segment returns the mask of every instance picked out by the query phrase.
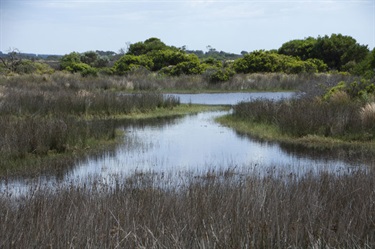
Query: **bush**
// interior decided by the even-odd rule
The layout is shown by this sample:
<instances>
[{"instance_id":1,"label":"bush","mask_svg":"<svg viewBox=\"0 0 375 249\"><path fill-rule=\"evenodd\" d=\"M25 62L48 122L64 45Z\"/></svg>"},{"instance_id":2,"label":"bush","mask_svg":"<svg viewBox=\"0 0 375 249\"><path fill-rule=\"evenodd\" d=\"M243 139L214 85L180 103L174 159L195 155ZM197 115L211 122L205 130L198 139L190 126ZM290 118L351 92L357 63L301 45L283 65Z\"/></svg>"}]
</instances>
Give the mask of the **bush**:
<instances>
[{"instance_id":1,"label":"bush","mask_svg":"<svg viewBox=\"0 0 375 249\"><path fill-rule=\"evenodd\" d=\"M119 60L115 62L115 64L113 68L114 72L119 75L123 75L133 70L138 68L143 67L149 70L153 67L153 63L151 59L148 57L144 55L139 56L129 55L123 55Z\"/></svg>"}]
</instances>

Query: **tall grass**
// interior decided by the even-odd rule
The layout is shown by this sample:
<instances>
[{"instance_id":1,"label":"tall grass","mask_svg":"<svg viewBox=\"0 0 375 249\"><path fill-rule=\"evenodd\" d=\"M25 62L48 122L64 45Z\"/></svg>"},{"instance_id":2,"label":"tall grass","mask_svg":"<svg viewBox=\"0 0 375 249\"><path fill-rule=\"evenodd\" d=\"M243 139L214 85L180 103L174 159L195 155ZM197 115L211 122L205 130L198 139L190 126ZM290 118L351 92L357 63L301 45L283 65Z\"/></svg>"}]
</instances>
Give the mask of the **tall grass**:
<instances>
[{"instance_id":1,"label":"tall grass","mask_svg":"<svg viewBox=\"0 0 375 249\"><path fill-rule=\"evenodd\" d=\"M43 90L55 88L108 90L127 91L133 90L138 91L153 91L158 90L173 91L177 90L192 91L217 90L232 91L265 91L307 89L317 92L326 90L319 87L320 83L331 87L336 85L341 81L352 82L355 77L347 74L338 73L324 74L295 74L273 73L236 74L229 81L218 83L210 83L208 75L192 75L170 76L162 75L144 70L137 70L125 76L105 75L100 75L97 77L83 77L78 74L73 74L60 72L56 72L50 75L23 75L10 77L0 76L0 85L13 86L23 85L26 83L34 88L39 88Z\"/></svg>"},{"instance_id":2,"label":"tall grass","mask_svg":"<svg viewBox=\"0 0 375 249\"><path fill-rule=\"evenodd\" d=\"M121 94L117 92L104 90L91 85L88 79L78 78L74 75L68 76L57 74L50 76L37 76L33 75L5 78L0 78L0 158L0 172L11 169L15 161L18 165L21 159L33 156L46 156L52 153L56 154L86 149L100 141L114 140L118 123L113 120L119 115L142 112L149 112L159 108L173 108L179 104L179 100L173 96L165 97L159 93Z\"/></svg>"},{"instance_id":3,"label":"tall grass","mask_svg":"<svg viewBox=\"0 0 375 249\"><path fill-rule=\"evenodd\" d=\"M301 178L290 176L277 177L273 175L262 177L255 175L241 175L209 172L205 175L197 176L193 174L187 177L180 186L171 186L168 177L163 174L137 174L127 179L116 178L109 184L98 181L96 187L91 188L79 187L61 187L53 191L46 187L35 189L19 199L3 193L0 197L0 248L203 248L373 248L375 244L375 188L374 173L358 171L350 175L332 175L325 173L318 175L307 175Z\"/></svg>"},{"instance_id":4,"label":"tall grass","mask_svg":"<svg viewBox=\"0 0 375 249\"><path fill-rule=\"evenodd\" d=\"M265 123L277 126L281 132L292 136L299 137L310 135L314 135L338 137L348 139L354 139L365 140L375 138L375 133L374 126L368 125L368 116L369 110L363 108L364 103L352 101L322 101L318 99L301 98L296 99L276 101L270 100L258 100L247 103L241 103L234 107L234 116L253 122ZM366 111L366 118L363 116Z\"/></svg>"}]
</instances>

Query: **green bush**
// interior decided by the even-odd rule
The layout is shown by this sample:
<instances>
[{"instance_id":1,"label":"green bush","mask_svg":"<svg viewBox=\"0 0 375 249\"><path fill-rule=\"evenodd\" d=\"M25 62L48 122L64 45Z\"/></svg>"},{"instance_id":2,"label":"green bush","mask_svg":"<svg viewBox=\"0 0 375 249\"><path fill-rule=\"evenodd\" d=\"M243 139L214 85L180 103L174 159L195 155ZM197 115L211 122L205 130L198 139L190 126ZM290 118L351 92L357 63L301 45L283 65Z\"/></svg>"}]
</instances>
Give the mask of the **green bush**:
<instances>
[{"instance_id":1,"label":"green bush","mask_svg":"<svg viewBox=\"0 0 375 249\"><path fill-rule=\"evenodd\" d=\"M153 63L151 59L148 57L144 55L139 56L129 55L123 55L119 60L115 62L115 64L113 68L114 72L119 75L123 75L130 71L131 71L140 67L143 67L149 70L153 67Z\"/></svg>"},{"instance_id":2,"label":"green bush","mask_svg":"<svg viewBox=\"0 0 375 249\"><path fill-rule=\"evenodd\" d=\"M328 89L326 93L323 97L323 99L328 100L335 94L340 91L344 92L352 99L357 99L366 101L370 99L371 97L375 97L375 83L367 79L362 78L362 79L348 83L344 81L339 82L336 86L333 87Z\"/></svg>"},{"instance_id":3,"label":"green bush","mask_svg":"<svg viewBox=\"0 0 375 249\"><path fill-rule=\"evenodd\" d=\"M256 51L246 55L242 58L237 60L233 63L234 70L238 73L254 73L261 72L265 73L280 72L291 74L308 73L312 73L326 71L327 67L324 62L318 59L312 59L305 61L301 60L300 58L276 53L268 51Z\"/></svg>"},{"instance_id":4,"label":"green bush","mask_svg":"<svg viewBox=\"0 0 375 249\"><path fill-rule=\"evenodd\" d=\"M213 67L211 68L206 70L205 74L208 76L208 81L211 83L217 83L229 81L234 75L235 73L234 71L228 68L223 68Z\"/></svg>"},{"instance_id":5,"label":"green bush","mask_svg":"<svg viewBox=\"0 0 375 249\"><path fill-rule=\"evenodd\" d=\"M84 77L91 75L92 76L97 76L97 70L89 65L81 62L77 63L74 63L67 67L66 70L73 73L78 72Z\"/></svg>"}]
</instances>

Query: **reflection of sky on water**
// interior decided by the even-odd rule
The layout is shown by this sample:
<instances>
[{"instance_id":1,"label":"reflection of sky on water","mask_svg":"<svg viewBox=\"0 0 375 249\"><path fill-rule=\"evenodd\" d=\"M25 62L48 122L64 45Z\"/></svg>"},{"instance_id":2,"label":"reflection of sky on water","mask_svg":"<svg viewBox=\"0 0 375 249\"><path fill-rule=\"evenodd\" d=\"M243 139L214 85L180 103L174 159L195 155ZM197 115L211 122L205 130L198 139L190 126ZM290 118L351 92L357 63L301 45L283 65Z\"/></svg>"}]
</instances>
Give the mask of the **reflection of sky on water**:
<instances>
[{"instance_id":1,"label":"reflection of sky on water","mask_svg":"<svg viewBox=\"0 0 375 249\"><path fill-rule=\"evenodd\" d=\"M251 93L241 92L239 93L214 93L208 94L204 93L198 94L168 94L174 96L179 97L181 103L203 104L208 105L234 105L240 102L244 101L248 101L261 98L272 99L290 98L295 92L257 92Z\"/></svg>"},{"instance_id":2,"label":"reflection of sky on water","mask_svg":"<svg viewBox=\"0 0 375 249\"><path fill-rule=\"evenodd\" d=\"M305 153L291 153L285 147L276 143L260 142L245 136L240 135L230 128L224 127L215 122L213 118L226 114L226 111L202 113L174 119L164 120L142 121L122 127L125 132L124 143L115 152L106 153L102 156L89 159L80 163L67 173L63 179L46 178L42 176L33 183L22 180L4 183L0 183L0 191L11 190L16 196L32 186L52 186L62 184L85 184L98 177L104 181L117 176L128 176L138 172L154 172L173 175L183 171L200 172L205 173L209 170L217 171L231 169L257 172L257 174L266 174L271 171L281 171L286 174L291 174L299 176L308 173L317 173L323 171L338 173L350 172L353 166L337 158L319 153L314 157ZM279 99L291 97L292 93L227 93L223 94L178 94L182 103L221 104L233 104L246 100L257 98Z\"/></svg>"},{"instance_id":3,"label":"reflection of sky on water","mask_svg":"<svg viewBox=\"0 0 375 249\"><path fill-rule=\"evenodd\" d=\"M67 175L67 179L82 178L92 175L99 174L103 176L117 174L130 174L136 171L170 172L202 170L212 167L265 167L276 166L280 169L290 173L315 172L326 170L335 172L344 170L351 166L336 158L329 158L311 159L289 154L276 143L260 143L245 137L237 135L232 129L221 126L214 122L214 118L222 115L227 112L211 112L188 116L180 119L176 123L165 126L146 126L142 128L132 128L127 130L124 146L119 148L114 156L104 157L98 160L91 160L79 165ZM134 149L127 148L127 140L133 145L133 141L138 141Z\"/></svg>"}]
</instances>

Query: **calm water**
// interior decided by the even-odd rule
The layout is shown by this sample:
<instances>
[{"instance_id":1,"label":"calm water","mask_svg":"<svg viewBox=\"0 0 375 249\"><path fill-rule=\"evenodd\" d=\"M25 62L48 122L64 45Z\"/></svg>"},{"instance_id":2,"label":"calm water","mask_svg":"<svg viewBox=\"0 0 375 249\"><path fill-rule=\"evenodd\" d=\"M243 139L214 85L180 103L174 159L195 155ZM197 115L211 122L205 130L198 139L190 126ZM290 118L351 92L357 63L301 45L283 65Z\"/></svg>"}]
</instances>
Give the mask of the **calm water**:
<instances>
[{"instance_id":1,"label":"calm water","mask_svg":"<svg viewBox=\"0 0 375 249\"><path fill-rule=\"evenodd\" d=\"M100 157L90 158L80 163L58 180L53 178L38 178L38 184L47 184L52 186L58 182L86 184L92 179L96 177L103 179L108 179L114 176L132 175L136 172L151 172L172 174L184 171L201 172L207 172L207 170L244 169L257 169L257 172L265 172L276 168L288 174L294 174L298 175L323 171L336 172L349 172L353 167L358 167L358 163L352 163L339 153L324 153L312 150L303 150L274 143L261 142L239 134L230 128L224 127L214 121L215 118L228 113L224 111L201 113L173 119L144 121L127 125L122 127L125 133L123 144L114 152L108 153ZM292 93L225 93L223 94L176 94L180 99L182 103L192 103L218 105L219 104L232 105L242 101L258 98L278 99L292 97ZM22 180L8 183L7 189L21 189L31 184ZM4 183L0 189L4 189Z\"/></svg>"}]
</instances>

